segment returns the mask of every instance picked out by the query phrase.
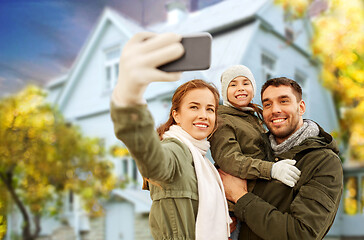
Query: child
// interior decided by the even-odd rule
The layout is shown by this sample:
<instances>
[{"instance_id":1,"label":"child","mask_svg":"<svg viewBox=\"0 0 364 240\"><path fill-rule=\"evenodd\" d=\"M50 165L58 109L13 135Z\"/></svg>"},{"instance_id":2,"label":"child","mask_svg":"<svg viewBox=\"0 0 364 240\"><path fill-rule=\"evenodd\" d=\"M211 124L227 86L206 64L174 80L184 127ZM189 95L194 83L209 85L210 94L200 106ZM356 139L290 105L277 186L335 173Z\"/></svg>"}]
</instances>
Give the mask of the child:
<instances>
[{"instance_id":1,"label":"child","mask_svg":"<svg viewBox=\"0 0 364 240\"><path fill-rule=\"evenodd\" d=\"M206 138L215 130L219 95L216 88L202 80L194 80L181 85L174 93L168 121L158 129L159 137L155 130L153 119L142 97L144 91L150 82L161 81L177 81L180 75L175 73L166 73L156 68L161 65L180 57L183 53L180 42L181 36L174 34L164 34L140 33L130 39L124 48L119 65L119 78L112 97L111 113L116 136L123 141L131 153L142 176L148 179L151 197L153 201L149 216L149 223L154 239L205 239L226 240L230 234L229 225L229 215L223 187L219 174L211 162L205 157L210 145Z\"/></svg>"},{"instance_id":2,"label":"child","mask_svg":"<svg viewBox=\"0 0 364 240\"><path fill-rule=\"evenodd\" d=\"M246 66L240 65L235 65L224 71L221 77L221 94L223 98L223 106L219 106L218 115L220 119L217 130L210 139L212 156L217 165L225 172L237 177L248 180L248 191L252 190L255 182L251 181L259 178L267 180L276 179L292 188L299 179L300 172L294 165L296 161L287 159L274 163L272 157L270 146L264 134L265 132L260 119L255 114L261 117L262 111L258 105L251 103L256 91L256 85L254 77L250 70ZM235 231L231 238L237 237Z\"/></svg>"}]
</instances>

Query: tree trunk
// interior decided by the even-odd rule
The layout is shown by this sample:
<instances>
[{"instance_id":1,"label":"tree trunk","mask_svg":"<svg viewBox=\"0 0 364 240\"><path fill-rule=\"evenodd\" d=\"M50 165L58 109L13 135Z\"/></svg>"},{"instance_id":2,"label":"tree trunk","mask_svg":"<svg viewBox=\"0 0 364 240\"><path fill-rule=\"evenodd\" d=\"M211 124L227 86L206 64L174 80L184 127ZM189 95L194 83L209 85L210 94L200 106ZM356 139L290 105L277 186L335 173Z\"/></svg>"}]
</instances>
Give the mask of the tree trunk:
<instances>
[{"instance_id":1,"label":"tree trunk","mask_svg":"<svg viewBox=\"0 0 364 240\"><path fill-rule=\"evenodd\" d=\"M35 220L36 230L34 234L31 233L30 222L29 214L26 208L22 202L21 201L19 197L16 193L11 183L12 183L12 173L8 172L6 175L2 173L0 173L0 179L2 179L16 205L20 211L21 214L23 218L22 231L22 236L23 240L35 240L38 236L40 232L40 216L36 216Z\"/></svg>"},{"instance_id":2,"label":"tree trunk","mask_svg":"<svg viewBox=\"0 0 364 240\"><path fill-rule=\"evenodd\" d=\"M34 217L34 218L33 222L34 220L35 230L33 234L34 238L35 239L36 239L40 233L41 229L40 219L41 221L41 215L37 214Z\"/></svg>"}]
</instances>

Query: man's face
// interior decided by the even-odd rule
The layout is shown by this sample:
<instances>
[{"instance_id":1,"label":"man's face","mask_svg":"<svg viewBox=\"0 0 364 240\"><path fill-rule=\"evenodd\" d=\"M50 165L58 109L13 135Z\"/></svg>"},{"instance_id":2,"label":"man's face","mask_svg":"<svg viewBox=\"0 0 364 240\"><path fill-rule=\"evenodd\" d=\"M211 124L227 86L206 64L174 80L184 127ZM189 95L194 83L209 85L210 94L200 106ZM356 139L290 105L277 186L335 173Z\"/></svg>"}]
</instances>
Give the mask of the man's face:
<instances>
[{"instance_id":1,"label":"man's face","mask_svg":"<svg viewBox=\"0 0 364 240\"><path fill-rule=\"evenodd\" d=\"M297 99L291 87L283 85L277 87L273 86L270 86L264 91L262 95L263 115L264 121L270 131L275 137L277 143L280 144L295 132L302 126L303 122L302 116L305 111L305 104L303 100L297 102Z\"/></svg>"}]
</instances>

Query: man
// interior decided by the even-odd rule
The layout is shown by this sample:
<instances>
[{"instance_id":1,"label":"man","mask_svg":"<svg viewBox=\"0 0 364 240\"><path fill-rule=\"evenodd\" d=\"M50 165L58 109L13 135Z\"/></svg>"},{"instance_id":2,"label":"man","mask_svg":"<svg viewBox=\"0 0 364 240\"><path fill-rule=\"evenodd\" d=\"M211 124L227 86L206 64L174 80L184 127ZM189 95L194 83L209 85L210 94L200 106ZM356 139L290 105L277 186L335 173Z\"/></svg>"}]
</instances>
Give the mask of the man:
<instances>
[{"instance_id":1,"label":"man","mask_svg":"<svg viewBox=\"0 0 364 240\"><path fill-rule=\"evenodd\" d=\"M303 100L301 87L293 80L286 78L276 78L268 81L262 86L261 95L264 121L269 130L268 135L275 157L276 162L285 159L295 159L297 168L301 169L301 177L295 186L291 188L276 180L267 181L259 178L252 192L247 192L246 181L232 176L221 171L220 174L223 181L227 198L232 202L236 203L234 213L242 222L239 239L273 239L277 240L292 239L322 239L330 228L333 222L338 208L343 186L343 175L341 162L337 154L338 150L333 138L314 122L301 118L305 111L305 104Z\"/></svg>"}]
</instances>

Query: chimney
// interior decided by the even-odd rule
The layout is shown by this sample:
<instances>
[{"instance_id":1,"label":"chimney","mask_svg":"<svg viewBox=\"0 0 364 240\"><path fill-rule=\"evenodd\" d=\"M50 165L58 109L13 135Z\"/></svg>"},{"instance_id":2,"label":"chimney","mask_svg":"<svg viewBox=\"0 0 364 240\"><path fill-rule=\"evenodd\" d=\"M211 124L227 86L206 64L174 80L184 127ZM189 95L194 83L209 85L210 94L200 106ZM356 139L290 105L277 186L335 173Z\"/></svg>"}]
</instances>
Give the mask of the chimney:
<instances>
[{"instance_id":1,"label":"chimney","mask_svg":"<svg viewBox=\"0 0 364 240\"><path fill-rule=\"evenodd\" d=\"M193 11L191 12L196 11L200 8L198 7L199 5L198 0L191 0L190 5L190 11Z\"/></svg>"},{"instance_id":2,"label":"chimney","mask_svg":"<svg viewBox=\"0 0 364 240\"><path fill-rule=\"evenodd\" d=\"M187 9L186 5L183 1L179 0L172 0L168 2L167 2L165 6L166 6L167 14L167 24L173 25L178 23L185 19L187 15Z\"/></svg>"}]
</instances>

